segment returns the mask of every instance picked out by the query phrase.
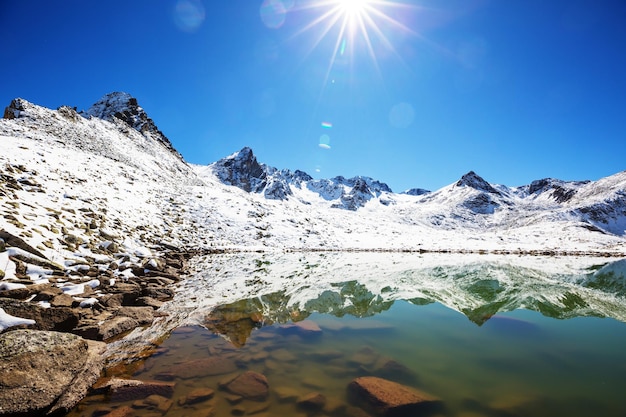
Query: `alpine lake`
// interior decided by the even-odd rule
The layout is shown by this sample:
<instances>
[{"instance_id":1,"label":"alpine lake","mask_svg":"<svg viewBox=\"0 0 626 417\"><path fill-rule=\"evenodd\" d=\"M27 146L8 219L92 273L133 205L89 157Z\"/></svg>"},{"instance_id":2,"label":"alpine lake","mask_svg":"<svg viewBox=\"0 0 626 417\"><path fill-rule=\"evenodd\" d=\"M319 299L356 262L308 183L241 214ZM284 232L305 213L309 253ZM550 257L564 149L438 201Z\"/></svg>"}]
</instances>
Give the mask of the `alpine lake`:
<instances>
[{"instance_id":1,"label":"alpine lake","mask_svg":"<svg viewBox=\"0 0 626 417\"><path fill-rule=\"evenodd\" d=\"M198 272L181 283L174 299L162 307L162 317L148 328L138 329L111 344L108 370L91 393L68 416L258 416L324 416L551 417L626 416L626 260L562 257L523 257L484 255L430 255L387 253L319 253L260 254L256 253L212 255L199 259L193 268ZM112 389L111 378L146 382L159 388L141 393ZM389 405L371 393L379 390L393 403L405 390L430 400L419 404ZM366 394L354 389L356 381L371 377L386 384Z\"/></svg>"}]
</instances>

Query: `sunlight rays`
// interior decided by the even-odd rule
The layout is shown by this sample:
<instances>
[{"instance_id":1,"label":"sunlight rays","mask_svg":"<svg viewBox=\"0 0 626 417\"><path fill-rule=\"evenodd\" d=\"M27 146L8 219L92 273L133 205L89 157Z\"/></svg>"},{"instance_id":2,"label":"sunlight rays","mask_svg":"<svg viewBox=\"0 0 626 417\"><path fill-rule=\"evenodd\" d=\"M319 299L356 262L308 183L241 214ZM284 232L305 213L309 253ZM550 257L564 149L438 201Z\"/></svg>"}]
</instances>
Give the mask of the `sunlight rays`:
<instances>
[{"instance_id":1,"label":"sunlight rays","mask_svg":"<svg viewBox=\"0 0 626 417\"><path fill-rule=\"evenodd\" d=\"M351 68L354 68L355 61L358 57L359 51L363 51L369 58L379 78L383 79L379 62L382 51L385 55L390 53L403 62L402 58L396 49L391 38L398 34L406 34L419 38L419 33L408 27L402 22L393 17L392 11L398 11L406 15L419 7L391 0L312 0L301 5L300 10L308 11L317 15L295 33L294 37L307 33L314 33L314 40L306 53L307 57L327 39L333 38L324 81L324 85L328 84L332 70L339 59L345 56L350 62Z\"/></svg>"}]
</instances>

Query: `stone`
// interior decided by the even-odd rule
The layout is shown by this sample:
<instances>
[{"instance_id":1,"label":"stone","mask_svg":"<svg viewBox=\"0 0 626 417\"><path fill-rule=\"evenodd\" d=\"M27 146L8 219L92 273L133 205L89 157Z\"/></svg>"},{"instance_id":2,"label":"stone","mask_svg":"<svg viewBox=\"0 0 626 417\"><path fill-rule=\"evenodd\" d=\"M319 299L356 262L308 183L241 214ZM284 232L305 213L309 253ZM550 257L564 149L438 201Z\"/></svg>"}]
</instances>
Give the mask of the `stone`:
<instances>
[{"instance_id":1,"label":"stone","mask_svg":"<svg viewBox=\"0 0 626 417\"><path fill-rule=\"evenodd\" d=\"M393 359L384 359L378 361L373 373L377 376L399 382L411 383L417 381L417 375L409 368Z\"/></svg>"},{"instance_id":2,"label":"stone","mask_svg":"<svg viewBox=\"0 0 626 417\"><path fill-rule=\"evenodd\" d=\"M208 400L214 397L214 390L209 388L199 388L193 390L184 398L179 400L179 405L183 406L188 405L194 404Z\"/></svg>"},{"instance_id":3,"label":"stone","mask_svg":"<svg viewBox=\"0 0 626 417\"><path fill-rule=\"evenodd\" d=\"M269 395L269 384L266 377L263 375L252 371L248 371L239 375L224 385L223 388L233 394L239 395L248 400L257 401L263 401L267 399Z\"/></svg>"},{"instance_id":4,"label":"stone","mask_svg":"<svg viewBox=\"0 0 626 417\"><path fill-rule=\"evenodd\" d=\"M143 261L142 266L142 268L153 271L162 271L165 269L166 265L166 261L160 258L147 258Z\"/></svg>"},{"instance_id":5,"label":"stone","mask_svg":"<svg viewBox=\"0 0 626 417\"><path fill-rule=\"evenodd\" d=\"M144 409L153 410L163 414L167 413L172 406L174 402L170 399L159 395L154 394L150 395L144 399L135 401L133 404L133 408L137 408Z\"/></svg>"},{"instance_id":6,"label":"stone","mask_svg":"<svg viewBox=\"0 0 626 417\"><path fill-rule=\"evenodd\" d=\"M17 300L0 298L0 308L4 309L6 313L18 317L35 320L36 323L32 329L41 330L67 332L72 330L78 325L80 318L80 312L76 309L65 307L49 308L45 308L33 303L29 303Z\"/></svg>"},{"instance_id":7,"label":"stone","mask_svg":"<svg viewBox=\"0 0 626 417\"><path fill-rule=\"evenodd\" d=\"M312 392L301 397L297 399L297 404L299 408L305 409L309 411L317 411L323 409L327 401L325 396L318 392Z\"/></svg>"},{"instance_id":8,"label":"stone","mask_svg":"<svg viewBox=\"0 0 626 417\"><path fill-rule=\"evenodd\" d=\"M279 402L284 403L289 403L296 402L300 396L300 392L296 389L292 387L285 386L281 386L276 388L273 390Z\"/></svg>"},{"instance_id":9,"label":"stone","mask_svg":"<svg viewBox=\"0 0 626 417\"><path fill-rule=\"evenodd\" d=\"M168 288L152 287L148 287L143 289L141 295L145 297L150 297L157 300L162 301L166 301L174 297L174 290Z\"/></svg>"},{"instance_id":10,"label":"stone","mask_svg":"<svg viewBox=\"0 0 626 417\"><path fill-rule=\"evenodd\" d=\"M81 336L87 339L96 340L101 340L103 341L133 329L139 326L139 323L135 320L129 317L119 317L112 317L99 324L88 324L84 326L80 326L72 330L72 332Z\"/></svg>"},{"instance_id":11,"label":"stone","mask_svg":"<svg viewBox=\"0 0 626 417\"><path fill-rule=\"evenodd\" d=\"M73 297L67 294L63 293L53 297L50 301L51 308L52 307L72 307L74 301Z\"/></svg>"},{"instance_id":12,"label":"stone","mask_svg":"<svg viewBox=\"0 0 626 417\"><path fill-rule=\"evenodd\" d=\"M217 357L211 357L185 362L174 366L169 369L169 373L173 374L180 378L185 379L195 378L207 376L223 375L237 371L238 368L233 360Z\"/></svg>"},{"instance_id":13,"label":"stone","mask_svg":"<svg viewBox=\"0 0 626 417\"><path fill-rule=\"evenodd\" d=\"M138 306L146 306L150 307L155 310L160 308L164 303L165 302L161 301L155 299L151 297L138 297L134 303Z\"/></svg>"},{"instance_id":14,"label":"stone","mask_svg":"<svg viewBox=\"0 0 626 417\"><path fill-rule=\"evenodd\" d=\"M51 301L54 297L63 293L61 289L57 287L51 286L50 286L46 288L38 292L38 293L32 300L33 302L44 301Z\"/></svg>"},{"instance_id":15,"label":"stone","mask_svg":"<svg viewBox=\"0 0 626 417\"><path fill-rule=\"evenodd\" d=\"M119 307L115 314L116 316L127 317L131 318L137 321L141 325L148 325L152 323L154 318L153 307L130 307L126 306L124 307Z\"/></svg>"},{"instance_id":16,"label":"stone","mask_svg":"<svg viewBox=\"0 0 626 417\"><path fill-rule=\"evenodd\" d=\"M124 301L124 294L120 293L116 293L118 294L107 294L100 298L100 303L107 307L114 308L118 308L122 306Z\"/></svg>"},{"instance_id":17,"label":"stone","mask_svg":"<svg viewBox=\"0 0 626 417\"><path fill-rule=\"evenodd\" d=\"M84 397L91 386L97 379L103 366L103 354L106 347L104 343L87 341L73 334L45 331L23 330L16 330L0 335L0 408L3 414L40 415L55 413L66 413Z\"/></svg>"},{"instance_id":18,"label":"stone","mask_svg":"<svg viewBox=\"0 0 626 417\"><path fill-rule=\"evenodd\" d=\"M120 402L141 400L154 395L169 398L173 395L174 391L175 383L159 381L148 381L116 378L112 378L101 387L108 392L112 401Z\"/></svg>"},{"instance_id":19,"label":"stone","mask_svg":"<svg viewBox=\"0 0 626 417\"><path fill-rule=\"evenodd\" d=\"M356 378L348 384L348 394L351 401L356 404L367 410L371 410L376 414L381 416L406 415L415 415L427 411L436 410L442 407L442 403L440 399L422 391L391 381L377 377L368 376Z\"/></svg>"},{"instance_id":20,"label":"stone","mask_svg":"<svg viewBox=\"0 0 626 417\"><path fill-rule=\"evenodd\" d=\"M243 401L243 397L239 395L230 394L226 394L222 396L228 403L232 405L236 405Z\"/></svg>"}]
</instances>

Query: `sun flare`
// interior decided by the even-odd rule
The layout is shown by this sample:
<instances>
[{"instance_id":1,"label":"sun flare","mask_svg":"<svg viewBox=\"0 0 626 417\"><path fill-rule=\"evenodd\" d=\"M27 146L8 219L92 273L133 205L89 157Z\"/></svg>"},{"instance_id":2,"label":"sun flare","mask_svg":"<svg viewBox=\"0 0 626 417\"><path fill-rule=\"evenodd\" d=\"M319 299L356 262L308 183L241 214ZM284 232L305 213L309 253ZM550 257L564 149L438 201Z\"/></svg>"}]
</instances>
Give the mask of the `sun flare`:
<instances>
[{"instance_id":1,"label":"sun flare","mask_svg":"<svg viewBox=\"0 0 626 417\"><path fill-rule=\"evenodd\" d=\"M366 12L367 9L373 1L371 0L336 0L336 3L340 11L350 18L352 17L359 16Z\"/></svg>"},{"instance_id":2,"label":"sun flare","mask_svg":"<svg viewBox=\"0 0 626 417\"><path fill-rule=\"evenodd\" d=\"M392 55L400 56L395 49L392 39L399 33L417 35L414 31L393 16L407 16L413 13L417 7L397 0L311 0L304 9L312 11L313 19L299 30L297 34L307 33L311 32L316 34L316 41L312 47L311 51L321 44L324 39L334 38L334 44L329 61L327 77L338 58L345 56L351 60L356 58L357 53L364 53L370 57L377 70L379 55L388 56L390 51Z\"/></svg>"}]
</instances>

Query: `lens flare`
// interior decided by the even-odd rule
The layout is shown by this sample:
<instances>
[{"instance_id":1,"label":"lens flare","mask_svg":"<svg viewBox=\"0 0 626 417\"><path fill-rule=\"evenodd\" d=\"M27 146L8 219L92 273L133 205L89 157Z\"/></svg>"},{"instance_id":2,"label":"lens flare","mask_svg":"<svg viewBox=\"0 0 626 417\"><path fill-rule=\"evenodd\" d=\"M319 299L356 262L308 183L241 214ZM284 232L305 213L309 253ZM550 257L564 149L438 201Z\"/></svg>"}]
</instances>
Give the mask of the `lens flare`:
<instances>
[{"instance_id":1,"label":"lens flare","mask_svg":"<svg viewBox=\"0 0 626 417\"><path fill-rule=\"evenodd\" d=\"M330 137L327 135L325 134L321 136L319 142L319 147L323 149L331 149L330 142Z\"/></svg>"},{"instance_id":2,"label":"lens flare","mask_svg":"<svg viewBox=\"0 0 626 417\"><path fill-rule=\"evenodd\" d=\"M186 32L194 32L198 30L204 21L206 16L203 4L198 0L178 0L174 9L174 22L179 29Z\"/></svg>"}]
</instances>

